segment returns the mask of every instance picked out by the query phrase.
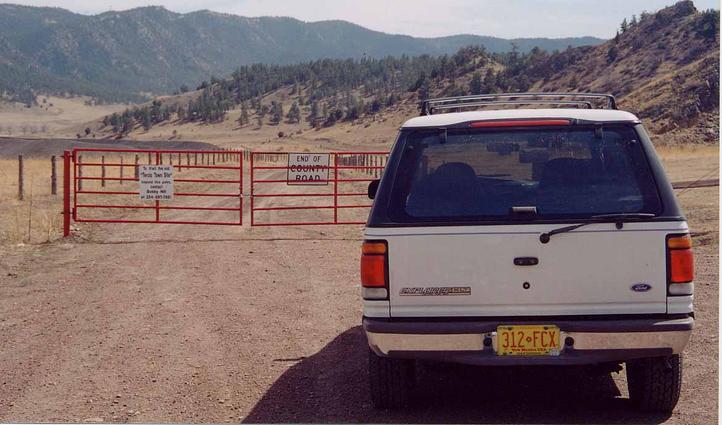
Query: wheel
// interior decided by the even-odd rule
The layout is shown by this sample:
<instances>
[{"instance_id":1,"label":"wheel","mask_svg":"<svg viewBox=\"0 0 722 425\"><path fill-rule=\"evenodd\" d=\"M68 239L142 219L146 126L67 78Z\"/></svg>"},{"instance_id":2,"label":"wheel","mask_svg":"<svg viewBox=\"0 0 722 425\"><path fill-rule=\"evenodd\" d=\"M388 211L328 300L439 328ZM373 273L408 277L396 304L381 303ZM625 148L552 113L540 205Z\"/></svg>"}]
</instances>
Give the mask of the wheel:
<instances>
[{"instance_id":1,"label":"wheel","mask_svg":"<svg viewBox=\"0 0 722 425\"><path fill-rule=\"evenodd\" d=\"M678 402L680 394L682 379L682 356L677 354L667 357L658 357L633 360L626 362L628 387L630 398L640 409L647 411L671 413Z\"/></svg>"},{"instance_id":2,"label":"wheel","mask_svg":"<svg viewBox=\"0 0 722 425\"><path fill-rule=\"evenodd\" d=\"M387 357L381 357L369 350L369 375L370 393L373 405L377 408L395 408L402 407L408 404L415 381L415 364L413 360L389 358Z\"/></svg>"}]
</instances>

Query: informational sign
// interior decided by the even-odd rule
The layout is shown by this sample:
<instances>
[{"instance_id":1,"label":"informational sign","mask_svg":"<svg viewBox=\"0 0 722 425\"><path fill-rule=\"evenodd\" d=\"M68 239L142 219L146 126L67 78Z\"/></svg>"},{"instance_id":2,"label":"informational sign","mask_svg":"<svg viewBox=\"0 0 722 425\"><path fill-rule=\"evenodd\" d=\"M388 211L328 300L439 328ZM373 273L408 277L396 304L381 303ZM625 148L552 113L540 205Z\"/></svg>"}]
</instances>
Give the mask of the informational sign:
<instances>
[{"instance_id":1,"label":"informational sign","mask_svg":"<svg viewBox=\"0 0 722 425\"><path fill-rule=\"evenodd\" d=\"M139 183L140 189L139 194L141 200L173 200L173 165L139 165Z\"/></svg>"},{"instance_id":2,"label":"informational sign","mask_svg":"<svg viewBox=\"0 0 722 425\"><path fill-rule=\"evenodd\" d=\"M288 153L288 173L287 180L288 185L327 185L329 178L329 172L330 154L298 153Z\"/></svg>"}]
</instances>

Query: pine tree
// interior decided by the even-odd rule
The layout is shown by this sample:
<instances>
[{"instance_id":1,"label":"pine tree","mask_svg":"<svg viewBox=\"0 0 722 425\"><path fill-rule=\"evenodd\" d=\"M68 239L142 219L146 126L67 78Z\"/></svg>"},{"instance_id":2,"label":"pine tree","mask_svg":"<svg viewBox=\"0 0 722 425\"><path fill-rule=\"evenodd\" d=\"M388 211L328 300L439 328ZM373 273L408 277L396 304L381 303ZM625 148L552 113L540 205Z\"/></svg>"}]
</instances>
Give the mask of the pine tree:
<instances>
[{"instance_id":1,"label":"pine tree","mask_svg":"<svg viewBox=\"0 0 722 425\"><path fill-rule=\"evenodd\" d=\"M430 84L428 79L424 79L422 83L419 88L419 99L422 100L428 99L430 96ZM374 102L378 102L377 98ZM372 109L376 109L373 107L372 105Z\"/></svg>"},{"instance_id":2,"label":"pine tree","mask_svg":"<svg viewBox=\"0 0 722 425\"><path fill-rule=\"evenodd\" d=\"M126 134L131 132L134 126L134 124L132 116L126 116L128 117L124 117L123 124L121 131L121 135Z\"/></svg>"},{"instance_id":3,"label":"pine tree","mask_svg":"<svg viewBox=\"0 0 722 425\"><path fill-rule=\"evenodd\" d=\"M621 32L622 34L626 32L628 30L629 26L628 22L627 22L626 18L624 18L620 26Z\"/></svg>"},{"instance_id":4,"label":"pine tree","mask_svg":"<svg viewBox=\"0 0 722 425\"><path fill-rule=\"evenodd\" d=\"M139 111L141 111L140 116L140 120L143 127L147 132L152 126L152 120L150 111L147 108L143 108Z\"/></svg>"},{"instance_id":5,"label":"pine tree","mask_svg":"<svg viewBox=\"0 0 722 425\"><path fill-rule=\"evenodd\" d=\"M475 95L483 94L482 93L482 78L480 73L479 72L475 72L472 77L469 87L470 94Z\"/></svg>"},{"instance_id":6,"label":"pine tree","mask_svg":"<svg viewBox=\"0 0 722 425\"><path fill-rule=\"evenodd\" d=\"M359 118L360 116L359 105L357 100L355 96L347 94L346 105L346 115L345 119L351 121Z\"/></svg>"},{"instance_id":7,"label":"pine tree","mask_svg":"<svg viewBox=\"0 0 722 425\"><path fill-rule=\"evenodd\" d=\"M616 46L611 46L608 51L607 54L607 59L608 63L610 63L614 62L617 58L618 54L618 50Z\"/></svg>"},{"instance_id":8,"label":"pine tree","mask_svg":"<svg viewBox=\"0 0 722 425\"><path fill-rule=\"evenodd\" d=\"M311 125L315 124L319 117L319 108L318 101L313 101L311 104L310 112L307 118L307 120Z\"/></svg>"},{"instance_id":9,"label":"pine tree","mask_svg":"<svg viewBox=\"0 0 722 425\"><path fill-rule=\"evenodd\" d=\"M488 93L494 93L498 92L498 88L496 84L496 76L493 69L489 68L486 73L484 79L483 83L485 88Z\"/></svg>"},{"instance_id":10,"label":"pine tree","mask_svg":"<svg viewBox=\"0 0 722 425\"><path fill-rule=\"evenodd\" d=\"M115 133L118 133L122 125L121 120L120 122L120 117L117 113L113 113L110 117L109 122L112 127L112 131Z\"/></svg>"},{"instance_id":11,"label":"pine tree","mask_svg":"<svg viewBox=\"0 0 722 425\"><path fill-rule=\"evenodd\" d=\"M301 115L299 106L298 106L297 102L294 101L286 116L287 119L289 123L296 123L300 122Z\"/></svg>"},{"instance_id":12,"label":"pine tree","mask_svg":"<svg viewBox=\"0 0 722 425\"><path fill-rule=\"evenodd\" d=\"M237 121L240 127L241 126L242 127L250 122L247 107L245 102L241 102L241 112Z\"/></svg>"},{"instance_id":13,"label":"pine tree","mask_svg":"<svg viewBox=\"0 0 722 425\"><path fill-rule=\"evenodd\" d=\"M270 114L271 112L271 123L275 125L279 124L281 121L283 117L283 111L282 104L279 102L273 101L272 104Z\"/></svg>"}]
</instances>

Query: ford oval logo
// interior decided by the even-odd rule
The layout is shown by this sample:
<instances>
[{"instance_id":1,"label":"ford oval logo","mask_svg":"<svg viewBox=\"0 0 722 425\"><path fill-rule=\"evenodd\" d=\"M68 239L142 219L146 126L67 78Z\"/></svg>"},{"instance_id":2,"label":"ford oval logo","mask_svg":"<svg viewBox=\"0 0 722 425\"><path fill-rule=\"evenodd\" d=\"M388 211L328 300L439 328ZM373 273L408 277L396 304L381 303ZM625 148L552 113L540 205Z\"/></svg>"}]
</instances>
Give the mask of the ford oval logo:
<instances>
[{"instance_id":1,"label":"ford oval logo","mask_svg":"<svg viewBox=\"0 0 722 425\"><path fill-rule=\"evenodd\" d=\"M638 283L631 286L632 291L637 292L645 292L649 291L652 287L651 285L644 283Z\"/></svg>"}]
</instances>

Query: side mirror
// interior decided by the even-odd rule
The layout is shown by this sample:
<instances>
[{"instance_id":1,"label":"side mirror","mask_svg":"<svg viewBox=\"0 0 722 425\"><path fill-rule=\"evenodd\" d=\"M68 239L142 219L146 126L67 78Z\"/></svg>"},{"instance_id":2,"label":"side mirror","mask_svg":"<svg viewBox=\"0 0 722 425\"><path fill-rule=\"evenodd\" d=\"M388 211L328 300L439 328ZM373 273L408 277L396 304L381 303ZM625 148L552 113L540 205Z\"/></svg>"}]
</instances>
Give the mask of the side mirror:
<instances>
[{"instance_id":1,"label":"side mirror","mask_svg":"<svg viewBox=\"0 0 722 425\"><path fill-rule=\"evenodd\" d=\"M380 181L381 180L377 179L372 181L371 181L368 186L367 192L369 199L374 199L376 195Z\"/></svg>"}]
</instances>

